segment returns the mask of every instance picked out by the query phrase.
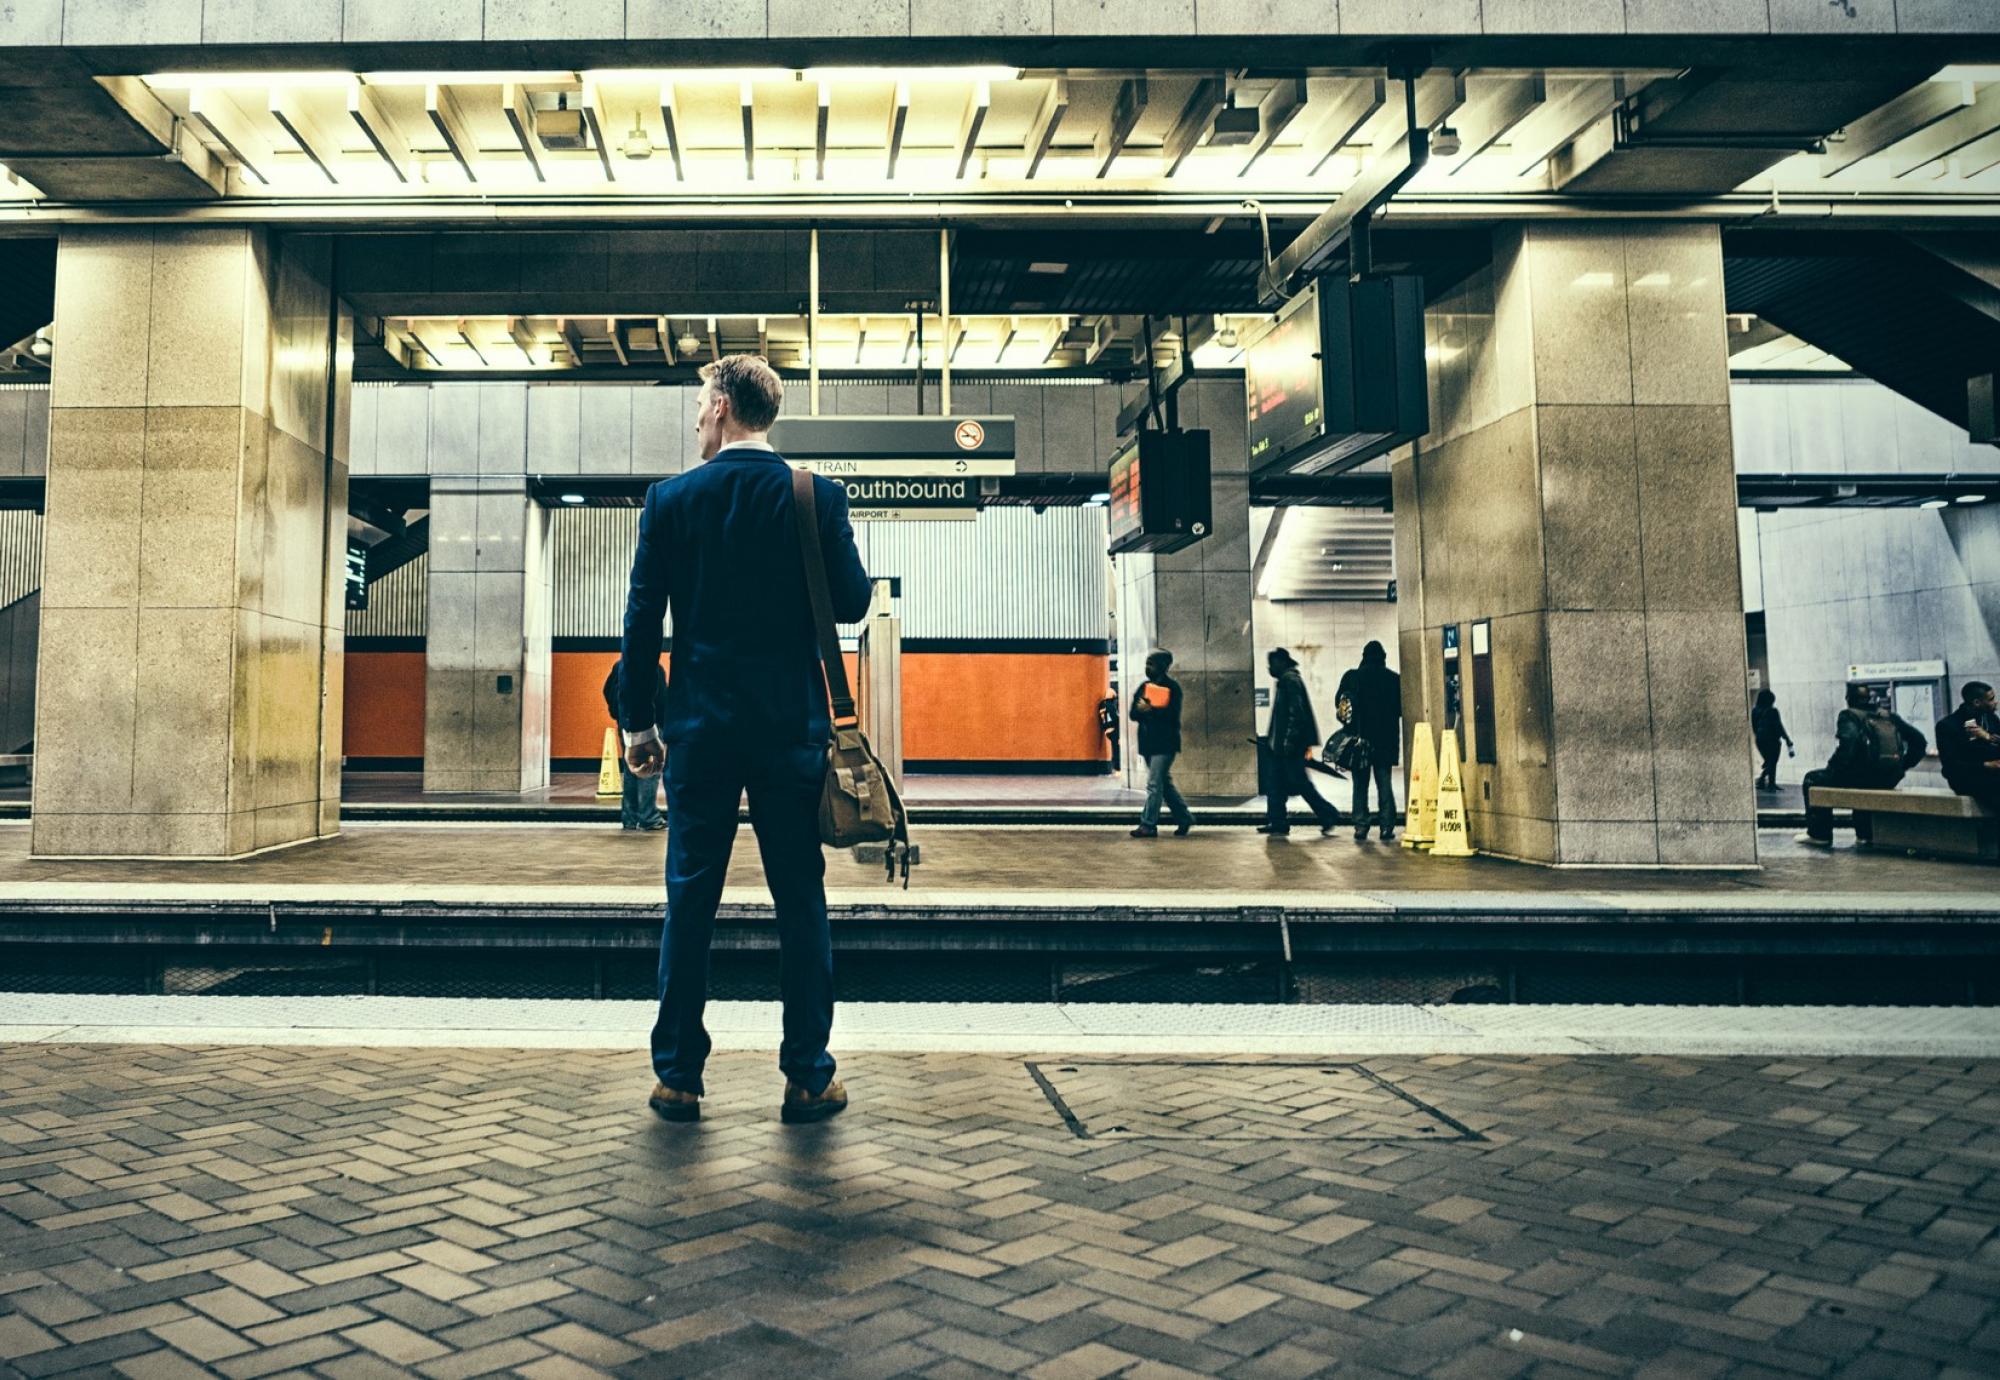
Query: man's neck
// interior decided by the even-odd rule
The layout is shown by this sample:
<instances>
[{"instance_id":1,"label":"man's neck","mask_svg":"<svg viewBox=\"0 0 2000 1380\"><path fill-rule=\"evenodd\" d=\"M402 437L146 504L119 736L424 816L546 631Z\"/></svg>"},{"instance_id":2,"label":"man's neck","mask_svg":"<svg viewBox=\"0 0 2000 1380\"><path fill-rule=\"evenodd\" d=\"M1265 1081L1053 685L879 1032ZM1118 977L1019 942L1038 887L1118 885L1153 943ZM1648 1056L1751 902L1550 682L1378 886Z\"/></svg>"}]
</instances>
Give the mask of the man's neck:
<instances>
[{"instance_id":1,"label":"man's neck","mask_svg":"<svg viewBox=\"0 0 2000 1380\"><path fill-rule=\"evenodd\" d=\"M719 443L717 453L736 448L744 448L768 450L773 449L768 438L768 431L746 431L734 434L724 434Z\"/></svg>"}]
</instances>

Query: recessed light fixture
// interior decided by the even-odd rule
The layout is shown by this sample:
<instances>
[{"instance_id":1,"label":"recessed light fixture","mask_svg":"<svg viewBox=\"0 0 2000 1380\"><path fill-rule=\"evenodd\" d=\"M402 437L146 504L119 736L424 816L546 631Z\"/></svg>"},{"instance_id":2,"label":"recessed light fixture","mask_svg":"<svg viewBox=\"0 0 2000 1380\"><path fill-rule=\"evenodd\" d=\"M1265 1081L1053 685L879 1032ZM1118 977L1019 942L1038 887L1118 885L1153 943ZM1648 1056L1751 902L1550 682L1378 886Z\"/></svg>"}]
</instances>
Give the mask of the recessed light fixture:
<instances>
[{"instance_id":1,"label":"recessed light fixture","mask_svg":"<svg viewBox=\"0 0 2000 1380\"><path fill-rule=\"evenodd\" d=\"M1919 505L1925 509L1942 509L1950 505L1947 500L1940 498L1936 498L1924 501Z\"/></svg>"},{"instance_id":2,"label":"recessed light fixture","mask_svg":"<svg viewBox=\"0 0 2000 1380\"><path fill-rule=\"evenodd\" d=\"M564 493L559 496L562 503L576 505L584 504L586 500L584 495L577 493Z\"/></svg>"},{"instance_id":3,"label":"recessed light fixture","mask_svg":"<svg viewBox=\"0 0 2000 1380\"><path fill-rule=\"evenodd\" d=\"M1108 492L1093 493L1088 500L1091 505L1096 505L1100 506L1108 503L1110 496Z\"/></svg>"},{"instance_id":4,"label":"recessed light fixture","mask_svg":"<svg viewBox=\"0 0 2000 1380\"><path fill-rule=\"evenodd\" d=\"M1968 493L1957 496L1955 501L1960 504L1974 504L1986 501L1987 495L1980 493Z\"/></svg>"},{"instance_id":5,"label":"recessed light fixture","mask_svg":"<svg viewBox=\"0 0 2000 1380\"><path fill-rule=\"evenodd\" d=\"M52 352L52 344L45 328L36 332L29 347L30 354L38 358L47 358Z\"/></svg>"}]
</instances>

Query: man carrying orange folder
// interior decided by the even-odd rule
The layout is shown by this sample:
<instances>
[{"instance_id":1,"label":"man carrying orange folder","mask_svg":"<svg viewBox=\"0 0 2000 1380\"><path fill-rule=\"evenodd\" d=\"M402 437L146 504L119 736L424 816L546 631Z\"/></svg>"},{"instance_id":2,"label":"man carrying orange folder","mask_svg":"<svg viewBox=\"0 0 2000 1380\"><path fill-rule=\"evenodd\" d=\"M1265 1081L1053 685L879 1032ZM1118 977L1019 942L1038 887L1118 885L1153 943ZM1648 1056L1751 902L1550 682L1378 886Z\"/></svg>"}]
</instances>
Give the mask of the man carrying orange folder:
<instances>
[{"instance_id":1,"label":"man carrying orange folder","mask_svg":"<svg viewBox=\"0 0 2000 1380\"><path fill-rule=\"evenodd\" d=\"M1157 838L1159 817L1163 800L1174 816L1176 836L1187 836L1192 826L1192 815L1171 778L1171 766L1181 747L1182 689L1168 674L1173 655L1166 650L1155 650L1145 661L1146 680L1134 695L1130 712L1137 728L1137 750L1148 771L1146 799L1138 827L1131 831L1132 838Z\"/></svg>"}]
</instances>

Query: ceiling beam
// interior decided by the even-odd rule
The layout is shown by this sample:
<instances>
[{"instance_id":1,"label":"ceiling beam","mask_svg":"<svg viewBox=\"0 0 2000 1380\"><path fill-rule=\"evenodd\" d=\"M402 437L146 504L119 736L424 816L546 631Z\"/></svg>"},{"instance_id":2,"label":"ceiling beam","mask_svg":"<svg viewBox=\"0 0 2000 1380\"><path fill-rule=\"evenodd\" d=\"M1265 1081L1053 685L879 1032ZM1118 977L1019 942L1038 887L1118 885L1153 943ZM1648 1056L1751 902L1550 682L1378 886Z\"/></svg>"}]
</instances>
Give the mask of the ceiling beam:
<instances>
[{"instance_id":1,"label":"ceiling beam","mask_svg":"<svg viewBox=\"0 0 2000 1380\"><path fill-rule=\"evenodd\" d=\"M1388 86L1385 78L1349 79L1346 91L1337 98L1326 116L1308 136L1304 148L1308 176L1317 176L1327 162L1357 137L1362 129L1386 103Z\"/></svg>"},{"instance_id":2,"label":"ceiling beam","mask_svg":"<svg viewBox=\"0 0 2000 1380\"><path fill-rule=\"evenodd\" d=\"M1172 177L1209 129L1216 115L1225 105L1229 93L1225 77L1217 75L1199 78L1172 129L1161 144L1165 176Z\"/></svg>"},{"instance_id":3,"label":"ceiling beam","mask_svg":"<svg viewBox=\"0 0 2000 1380\"><path fill-rule=\"evenodd\" d=\"M526 328L522 317L510 317L507 322L508 332L514 344L521 352L528 365L532 367L538 364L534 352L539 343Z\"/></svg>"},{"instance_id":4,"label":"ceiling beam","mask_svg":"<svg viewBox=\"0 0 2000 1380\"><path fill-rule=\"evenodd\" d=\"M630 367L630 361L623 337L621 322L615 318L606 318L607 331L615 356L622 367Z\"/></svg>"},{"instance_id":5,"label":"ceiling beam","mask_svg":"<svg viewBox=\"0 0 2000 1380\"><path fill-rule=\"evenodd\" d=\"M323 128L315 116L305 108L296 88L273 86L269 92L268 111L333 186L340 181L336 168L342 158L342 149L337 139Z\"/></svg>"},{"instance_id":6,"label":"ceiling beam","mask_svg":"<svg viewBox=\"0 0 2000 1380\"><path fill-rule=\"evenodd\" d=\"M1100 180L1105 178L1146 108L1148 97L1148 82L1144 76L1126 78L1118 84L1108 124L1094 142L1093 153L1099 162L1095 177Z\"/></svg>"},{"instance_id":7,"label":"ceiling beam","mask_svg":"<svg viewBox=\"0 0 2000 1380\"><path fill-rule=\"evenodd\" d=\"M585 81L582 88L581 107L606 181L615 181L616 177L606 136L607 120L601 93L594 81Z\"/></svg>"},{"instance_id":8,"label":"ceiling beam","mask_svg":"<svg viewBox=\"0 0 2000 1380\"><path fill-rule=\"evenodd\" d=\"M1467 91L1464 71L1430 73L1418 78L1416 84L1416 119L1419 128L1429 129L1450 118L1466 103ZM1402 138L1399 131L1395 138Z\"/></svg>"},{"instance_id":9,"label":"ceiling beam","mask_svg":"<svg viewBox=\"0 0 2000 1380\"><path fill-rule=\"evenodd\" d=\"M1238 175L1247 176L1258 161L1305 107L1307 96L1307 83L1304 77L1287 77L1277 81L1259 105L1259 133Z\"/></svg>"},{"instance_id":10,"label":"ceiling beam","mask_svg":"<svg viewBox=\"0 0 2000 1380\"><path fill-rule=\"evenodd\" d=\"M466 328L466 318L460 317L456 324L456 333L460 342L470 349L482 367L486 367L488 362L485 356Z\"/></svg>"},{"instance_id":11,"label":"ceiling beam","mask_svg":"<svg viewBox=\"0 0 2000 1380\"><path fill-rule=\"evenodd\" d=\"M975 152L978 138L991 106L991 86L989 81L980 80L975 83L962 118L957 138L958 157L955 178L964 180L971 159Z\"/></svg>"},{"instance_id":12,"label":"ceiling beam","mask_svg":"<svg viewBox=\"0 0 2000 1380\"><path fill-rule=\"evenodd\" d=\"M234 161L260 183L268 186L274 162L272 150L244 113L226 93L219 88L196 86L188 92L190 116L220 144Z\"/></svg>"},{"instance_id":13,"label":"ceiling beam","mask_svg":"<svg viewBox=\"0 0 2000 1380\"><path fill-rule=\"evenodd\" d=\"M1518 170L1517 176L1529 175L1639 89L1622 76L1587 79L1576 84L1517 123L1510 142L1509 163Z\"/></svg>"},{"instance_id":14,"label":"ceiling beam","mask_svg":"<svg viewBox=\"0 0 2000 1380\"><path fill-rule=\"evenodd\" d=\"M677 364L677 353L670 322L666 316L658 317L660 349L666 364L671 367Z\"/></svg>"},{"instance_id":15,"label":"ceiling beam","mask_svg":"<svg viewBox=\"0 0 2000 1380\"><path fill-rule=\"evenodd\" d=\"M707 334L707 339L711 362L721 358L717 329L716 318L711 316L706 318Z\"/></svg>"},{"instance_id":16,"label":"ceiling beam","mask_svg":"<svg viewBox=\"0 0 2000 1380\"><path fill-rule=\"evenodd\" d=\"M1900 179L1918 172L1965 149L2000 129L2000 82L1981 87L1973 103L1891 147L1883 156L1893 176Z\"/></svg>"},{"instance_id":17,"label":"ceiling beam","mask_svg":"<svg viewBox=\"0 0 2000 1380\"><path fill-rule=\"evenodd\" d=\"M896 177L908 115L910 99L907 81L898 80L894 92L888 132L887 176L891 181Z\"/></svg>"},{"instance_id":18,"label":"ceiling beam","mask_svg":"<svg viewBox=\"0 0 2000 1380\"><path fill-rule=\"evenodd\" d=\"M676 181L685 181L685 173L679 135L677 103L673 83L667 82L661 85L659 97L660 108L669 152L674 168Z\"/></svg>"},{"instance_id":19,"label":"ceiling beam","mask_svg":"<svg viewBox=\"0 0 2000 1380\"><path fill-rule=\"evenodd\" d=\"M1033 180L1070 105L1069 81L1064 77L1057 77L1050 81L1030 126L1024 146L1026 161L1025 179Z\"/></svg>"},{"instance_id":20,"label":"ceiling beam","mask_svg":"<svg viewBox=\"0 0 2000 1380\"><path fill-rule=\"evenodd\" d=\"M822 80L818 83L817 99L815 145L815 179L821 181L825 179L831 99L831 84Z\"/></svg>"},{"instance_id":21,"label":"ceiling beam","mask_svg":"<svg viewBox=\"0 0 2000 1380\"><path fill-rule=\"evenodd\" d=\"M502 86L501 107L521 150L533 171L537 181L546 183L547 177L541 161L541 149L532 102L525 85L509 83Z\"/></svg>"},{"instance_id":22,"label":"ceiling beam","mask_svg":"<svg viewBox=\"0 0 2000 1380\"><path fill-rule=\"evenodd\" d=\"M462 168L469 182L478 182L471 160L479 151L463 119L462 113L450 89L435 82L426 86L425 107L427 116L446 144L449 151Z\"/></svg>"},{"instance_id":23,"label":"ceiling beam","mask_svg":"<svg viewBox=\"0 0 2000 1380\"><path fill-rule=\"evenodd\" d=\"M350 117L398 181L406 184L410 181L414 160L407 142L380 105L371 89L356 82L347 89L347 109Z\"/></svg>"},{"instance_id":24,"label":"ceiling beam","mask_svg":"<svg viewBox=\"0 0 2000 1380\"><path fill-rule=\"evenodd\" d=\"M558 322L559 331L570 353L573 367L581 367L585 364L584 349L580 332L573 320L563 319Z\"/></svg>"},{"instance_id":25,"label":"ceiling beam","mask_svg":"<svg viewBox=\"0 0 2000 1380\"><path fill-rule=\"evenodd\" d=\"M754 182L756 144L754 94L753 84L747 78L739 83L739 104L742 148L746 178Z\"/></svg>"},{"instance_id":26,"label":"ceiling beam","mask_svg":"<svg viewBox=\"0 0 2000 1380\"><path fill-rule=\"evenodd\" d=\"M1975 84L1957 81L1925 81L1846 127L1843 138L1830 139L1819 164L1822 178L1831 178L1866 158L1955 115L1976 102Z\"/></svg>"},{"instance_id":27,"label":"ceiling beam","mask_svg":"<svg viewBox=\"0 0 2000 1380\"><path fill-rule=\"evenodd\" d=\"M1457 122L1462 148L1449 171L1454 176L1547 102L1547 86L1544 74L1536 72L1525 78L1495 80L1496 89L1464 110Z\"/></svg>"}]
</instances>

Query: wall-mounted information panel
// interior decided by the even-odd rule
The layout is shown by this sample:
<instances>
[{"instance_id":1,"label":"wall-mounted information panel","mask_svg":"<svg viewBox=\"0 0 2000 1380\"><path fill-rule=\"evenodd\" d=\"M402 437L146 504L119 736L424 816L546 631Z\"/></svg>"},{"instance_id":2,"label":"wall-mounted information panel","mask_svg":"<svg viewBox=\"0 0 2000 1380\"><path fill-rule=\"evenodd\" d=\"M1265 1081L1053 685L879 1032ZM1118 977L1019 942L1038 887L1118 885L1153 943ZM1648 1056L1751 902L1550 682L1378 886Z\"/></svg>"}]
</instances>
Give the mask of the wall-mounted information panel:
<instances>
[{"instance_id":1,"label":"wall-mounted information panel","mask_svg":"<svg viewBox=\"0 0 2000 1380\"><path fill-rule=\"evenodd\" d=\"M1112 462L1109 474L1109 551L1113 556L1130 552L1165 553L1184 549L1211 531L1210 434L1204 430L1171 433L1141 431Z\"/></svg>"},{"instance_id":2,"label":"wall-mounted information panel","mask_svg":"<svg viewBox=\"0 0 2000 1380\"><path fill-rule=\"evenodd\" d=\"M1248 341L1245 350L1247 423L1253 473L1338 473L1381 455L1423 434L1428 428L1422 280L1414 275L1355 278L1336 276L1319 279L1285 304L1268 328Z\"/></svg>"}]
</instances>

